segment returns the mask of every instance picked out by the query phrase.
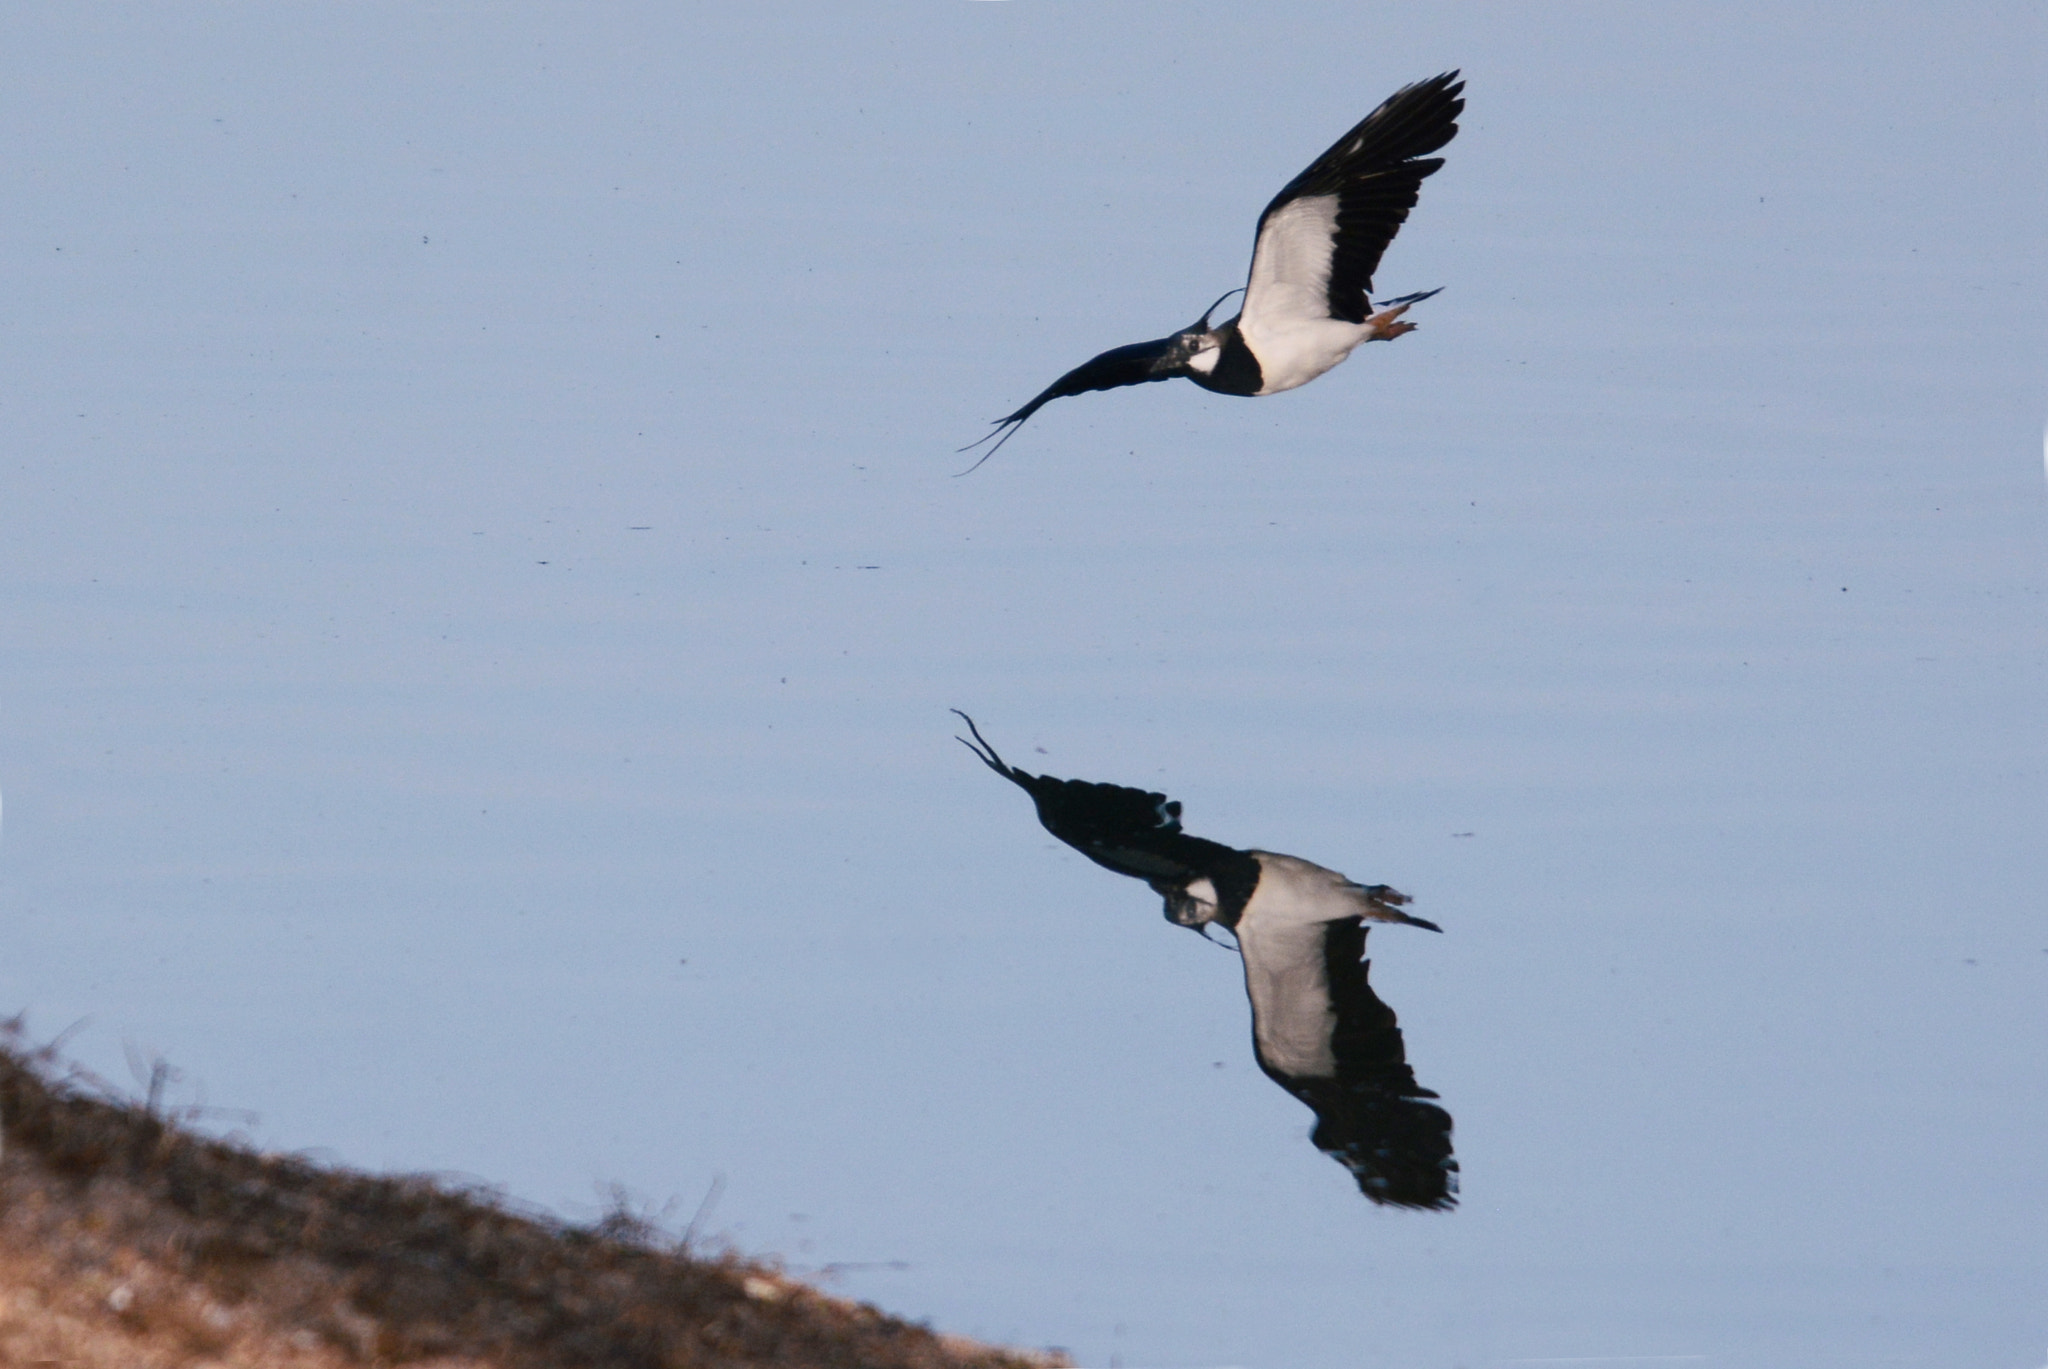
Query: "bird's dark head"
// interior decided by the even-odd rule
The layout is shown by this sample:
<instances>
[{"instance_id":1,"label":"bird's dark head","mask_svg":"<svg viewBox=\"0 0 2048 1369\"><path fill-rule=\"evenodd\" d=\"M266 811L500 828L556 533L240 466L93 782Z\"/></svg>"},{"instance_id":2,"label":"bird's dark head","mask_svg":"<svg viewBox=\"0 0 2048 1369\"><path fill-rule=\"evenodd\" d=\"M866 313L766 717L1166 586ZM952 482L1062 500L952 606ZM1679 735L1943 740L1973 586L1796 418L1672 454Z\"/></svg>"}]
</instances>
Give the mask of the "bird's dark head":
<instances>
[{"instance_id":1,"label":"bird's dark head","mask_svg":"<svg viewBox=\"0 0 2048 1369\"><path fill-rule=\"evenodd\" d=\"M1152 888L1163 896L1166 919L1207 936L1206 928L1215 925L1234 931L1261 881L1263 867L1259 855L1195 838L1184 839L1200 852L1190 852L1190 862L1200 871L1190 878L1183 874L1178 880L1152 880Z\"/></svg>"},{"instance_id":2,"label":"bird's dark head","mask_svg":"<svg viewBox=\"0 0 2048 1369\"><path fill-rule=\"evenodd\" d=\"M1177 373L1205 376L1213 374L1221 357L1224 338L1220 331L1199 324L1170 337L1164 365L1169 366Z\"/></svg>"},{"instance_id":3,"label":"bird's dark head","mask_svg":"<svg viewBox=\"0 0 2048 1369\"><path fill-rule=\"evenodd\" d=\"M1213 882L1208 878L1200 878L1183 885L1163 889L1165 917L1176 925L1200 931L1206 924L1218 920L1220 915L1217 893Z\"/></svg>"},{"instance_id":4,"label":"bird's dark head","mask_svg":"<svg viewBox=\"0 0 2048 1369\"><path fill-rule=\"evenodd\" d=\"M1210 375L1215 371L1228 335L1235 327L1235 320L1213 327L1211 321L1216 310L1237 290L1232 290L1214 302L1194 324L1170 338L1166 361L1176 369L1202 376Z\"/></svg>"}]
</instances>

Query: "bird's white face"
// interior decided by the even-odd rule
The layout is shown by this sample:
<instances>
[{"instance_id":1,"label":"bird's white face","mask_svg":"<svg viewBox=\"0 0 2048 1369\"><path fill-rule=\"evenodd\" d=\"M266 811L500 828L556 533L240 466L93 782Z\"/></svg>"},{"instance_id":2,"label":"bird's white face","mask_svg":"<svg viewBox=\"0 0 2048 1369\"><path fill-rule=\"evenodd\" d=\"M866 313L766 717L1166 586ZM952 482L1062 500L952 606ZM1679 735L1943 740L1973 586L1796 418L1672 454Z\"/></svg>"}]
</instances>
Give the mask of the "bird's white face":
<instances>
[{"instance_id":1,"label":"bird's white face","mask_svg":"<svg viewBox=\"0 0 2048 1369\"><path fill-rule=\"evenodd\" d=\"M1189 356L1187 365L1193 370L1205 376L1213 373L1220 357L1221 348L1212 333L1200 347Z\"/></svg>"}]
</instances>

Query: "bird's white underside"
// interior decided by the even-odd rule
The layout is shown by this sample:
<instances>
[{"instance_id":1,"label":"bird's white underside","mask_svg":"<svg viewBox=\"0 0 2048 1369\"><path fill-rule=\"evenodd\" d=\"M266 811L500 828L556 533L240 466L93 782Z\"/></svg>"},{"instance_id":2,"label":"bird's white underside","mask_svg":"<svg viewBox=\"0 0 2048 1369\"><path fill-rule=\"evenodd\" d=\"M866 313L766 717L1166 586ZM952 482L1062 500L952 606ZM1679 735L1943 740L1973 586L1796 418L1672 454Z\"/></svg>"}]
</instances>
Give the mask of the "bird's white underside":
<instances>
[{"instance_id":1,"label":"bird's white underside","mask_svg":"<svg viewBox=\"0 0 2048 1369\"><path fill-rule=\"evenodd\" d=\"M1240 948L1253 1012L1255 1041L1259 1056L1268 1067L1292 1076L1331 1077L1337 1066L1332 1041L1337 1021L1324 959L1325 934L1329 923L1373 915L1363 890L1340 874L1295 857L1253 850L1261 869L1260 881L1234 930Z\"/></svg>"},{"instance_id":2,"label":"bird's white underside","mask_svg":"<svg viewBox=\"0 0 2048 1369\"><path fill-rule=\"evenodd\" d=\"M1263 383L1260 395L1297 388L1340 364L1370 333L1370 327L1332 318L1327 294L1337 228L1338 196L1299 197L1267 218L1256 243L1242 311L1237 321L1240 334L1259 364Z\"/></svg>"}]
</instances>

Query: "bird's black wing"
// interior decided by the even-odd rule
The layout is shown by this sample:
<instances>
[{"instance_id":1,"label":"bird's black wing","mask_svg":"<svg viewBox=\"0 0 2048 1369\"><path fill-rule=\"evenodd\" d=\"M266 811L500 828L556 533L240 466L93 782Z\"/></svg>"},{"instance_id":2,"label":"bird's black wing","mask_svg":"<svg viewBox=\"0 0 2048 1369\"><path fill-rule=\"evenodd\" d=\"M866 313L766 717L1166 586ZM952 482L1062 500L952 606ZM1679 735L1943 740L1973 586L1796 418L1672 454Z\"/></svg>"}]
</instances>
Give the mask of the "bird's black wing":
<instances>
[{"instance_id":1,"label":"bird's black wing","mask_svg":"<svg viewBox=\"0 0 2048 1369\"><path fill-rule=\"evenodd\" d=\"M1443 160L1426 155L1445 146L1457 134L1463 84L1454 71L1402 88L1353 128L1279 192L1260 216L1244 317L1247 325L1259 322L1261 313L1289 313L1298 308L1287 285L1321 285L1329 317L1362 324L1370 310L1369 294L1379 261L1417 201L1421 182L1440 168ZM1295 213L1282 212L1302 201Z\"/></svg>"},{"instance_id":2,"label":"bird's black wing","mask_svg":"<svg viewBox=\"0 0 2048 1369\"><path fill-rule=\"evenodd\" d=\"M996 421L995 431L960 451L969 451L994 437L995 443L974 466L989 458L1036 411L1050 400L1088 392L1168 379L1183 373L1185 366L1171 359L1174 339L1170 337L1111 349L1069 371L1014 413Z\"/></svg>"},{"instance_id":3,"label":"bird's black wing","mask_svg":"<svg viewBox=\"0 0 2048 1369\"><path fill-rule=\"evenodd\" d=\"M1181 805L1158 793L1112 784L1034 776L1007 764L980 735L971 718L954 709L966 722L975 740L960 739L991 769L1016 784L1033 798L1042 825L1053 835L1106 869L1147 881L1156 888L1177 887L1244 860L1235 849L1182 832L1180 821Z\"/></svg>"},{"instance_id":4,"label":"bird's black wing","mask_svg":"<svg viewBox=\"0 0 2048 1369\"><path fill-rule=\"evenodd\" d=\"M1452 1154L1452 1118L1418 1082L1408 1062L1395 1013L1372 991L1363 954L1367 928L1354 919L1290 928L1272 946L1241 934L1260 1065L1265 1072L1314 1111L1318 1120L1310 1141L1351 1171L1364 1195L1378 1204L1445 1211L1456 1206L1458 1164ZM1299 1047L1291 1058L1280 1055L1291 1041Z\"/></svg>"}]
</instances>

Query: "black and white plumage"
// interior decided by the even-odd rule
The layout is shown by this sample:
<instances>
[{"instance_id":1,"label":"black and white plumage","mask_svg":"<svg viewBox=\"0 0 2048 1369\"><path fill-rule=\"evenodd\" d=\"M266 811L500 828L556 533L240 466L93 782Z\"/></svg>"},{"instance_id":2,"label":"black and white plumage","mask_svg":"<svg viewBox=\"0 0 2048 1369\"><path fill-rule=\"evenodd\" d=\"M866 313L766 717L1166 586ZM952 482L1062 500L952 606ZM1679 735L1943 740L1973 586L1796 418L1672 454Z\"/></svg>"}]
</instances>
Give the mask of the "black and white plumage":
<instances>
[{"instance_id":1,"label":"black and white plumage","mask_svg":"<svg viewBox=\"0 0 2048 1369\"><path fill-rule=\"evenodd\" d=\"M1183 832L1180 804L1159 793L1110 784L1031 775L1004 762L963 712L974 741L961 740L990 768L1030 794L1045 829L1104 868L1143 880L1164 898L1167 919L1200 932L1213 923L1231 930L1241 954L1252 1015L1255 1056L1263 1072L1315 1111L1312 1144L1347 1167L1368 1199L1391 1206L1444 1210L1456 1206L1458 1166L1451 1147L1452 1118L1414 1078L1394 1012L1371 990L1364 953L1367 920L1441 929L1402 911L1409 898L1385 885L1362 886L1299 857L1230 847Z\"/></svg>"},{"instance_id":2,"label":"black and white plumage","mask_svg":"<svg viewBox=\"0 0 2048 1369\"><path fill-rule=\"evenodd\" d=\"M1222 298L1192 326L1166 338L1112 349L1067 373L1017 411L997 421L995 431L963 451L995 439L990 455L1034 413L1053 398L1183 376L1208 390L1239 396L1266 395L1297 388L1341 363L1360 342L1397 338L1416 326L1399 320L1412 304L1435 294L1434 290L1382 301L1376 313L1370 299L1373 275L1384 253L1417 201L1421 182L1444 164L1428 155L1449 143L1458 130L1463 84L1455 70L1405 87L1390 97L1282 189L1260 216L1242 308L1236 318L1212 328L1209 322Z\"/></svg>"}]
</instances>

